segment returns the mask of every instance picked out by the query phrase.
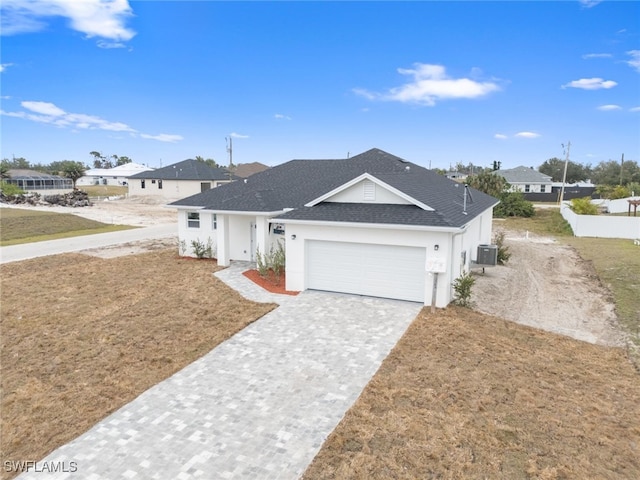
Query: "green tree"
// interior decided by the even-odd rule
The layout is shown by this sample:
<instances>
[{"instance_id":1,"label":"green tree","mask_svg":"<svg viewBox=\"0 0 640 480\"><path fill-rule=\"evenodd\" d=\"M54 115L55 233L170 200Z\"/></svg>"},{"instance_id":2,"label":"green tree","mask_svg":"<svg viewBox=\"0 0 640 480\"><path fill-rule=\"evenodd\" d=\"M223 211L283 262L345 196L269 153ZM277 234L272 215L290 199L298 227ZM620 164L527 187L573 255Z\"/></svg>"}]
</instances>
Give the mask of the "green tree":
<instances>
[{"instance_id":1,"label":"green tree","mask_svg":"<svg viewBox=\"0 0 640 480\"><path fill-rule=\"evenodd\" d=\"M545 161L537 170L541 173L551 176L554 182L562 182L564 174L565 161L555 157ZM567 170L566 183L574 183L586 180L591 177L591 169L590 165L583 165L569 160L567 163Z\"/></svg>"},{"instance_id":2,"label":"green tree","mask_svg":"<svg viewBox=\"0 0 640 480\"><path fill-rule=\"evenodd\" d=\"M4 160L0 163L0 183L4 183L5 179L10 178L9 169L10 169L8 161Z\"/></svg>"},{"instance_id":3,"label":"green tree","mask_svg":"<svg viewBox=\"0 0 640 480\"><path fill-rule=\"evenodd\" d=\"M66 160L61 163L61 169L59 173L63 176L72 179L74 191L76 188L76 183L78 179L84 176L86 169L85 165L80 162L74 161Z\"/></svg>"},{"instance_id":4,"label":"green tree","mask_svg":"<svg viewBox=\"0 0 640 480\"><path fill-rule=\"evenodd\" d=\"M593 182L598 185L626 185L633 182L640 182L640 168L635 160L625 160L621 167L621 162L610 160L608 161L601 161L597 166L593 168L593 174L591 178Z\"/></svg>"},{"instance_id":5,"label":"green tree","mask_svg":"<svg viewBox=\"0 0 640 480\"><path fill-rule=\"evenodd\" d=\"M216 161L210 158L206 159L205 159L201 156L196 156L195 159L196 160L204 163L214 168L219 168L220 166Z\"/></svg>"},{"instance_id":6,"label":"green tree","mask_svg":"<svg viewBox=\"0 0 640 480\"><path fill-rule=\"evenodd\" d=\"M505 178L492 172L482 172L476 175L469 176L466 181L467 185L495 197L499 197L502 192L509 188L509 185Z\"/></svg>"},{"instance_id":7,"label":"green tree","mask_svg":"<svg viewBox=\"0 0 640 480\"><path fill-rule=\"evenodd\" d=\"M115 166L119 166L124 165L128 163L132 163L132 159L126 156L121 156L117 158L117 165Z\"/></svg>"},{"instance_id":8,"label":"green tree","mask_svg":"<svg viewBox=\"0 0 640 480\"><path fill-rule=\"evenodd\" d=\"M29 161L22 157L18 157L11 160L4 158L2 162L7 164L9 169L31 169L32 167Z\"/></svg>"}]
</instances>

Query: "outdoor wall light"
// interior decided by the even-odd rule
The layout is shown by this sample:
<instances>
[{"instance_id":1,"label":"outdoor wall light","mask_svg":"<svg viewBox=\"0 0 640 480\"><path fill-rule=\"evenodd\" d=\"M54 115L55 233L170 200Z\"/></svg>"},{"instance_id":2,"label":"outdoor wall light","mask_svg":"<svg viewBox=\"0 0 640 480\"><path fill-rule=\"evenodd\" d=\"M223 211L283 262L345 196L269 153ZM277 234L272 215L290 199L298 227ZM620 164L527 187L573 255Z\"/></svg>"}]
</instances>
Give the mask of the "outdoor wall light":
<instances>
[{"instance_id":1,"label":"outdoor wall light","mask_svg":"<svg viewBox=\"0 0 640 480\"><path fill-rule=\"evenodd\" d=\"M295 240L296 239L296 235L294 234L291 235L291 240Z\"/></svg>"},{"instance_id":2,"label":"outdoor wall light","mask_svg":"<svg viewBox=\"0 0 640 480\"><path fill-rule=\"evenodd\" d=\"M437 244L435 245L434 246L434 250L437 251L439 250L439 245Z\"/></svg>"}]
</instances>

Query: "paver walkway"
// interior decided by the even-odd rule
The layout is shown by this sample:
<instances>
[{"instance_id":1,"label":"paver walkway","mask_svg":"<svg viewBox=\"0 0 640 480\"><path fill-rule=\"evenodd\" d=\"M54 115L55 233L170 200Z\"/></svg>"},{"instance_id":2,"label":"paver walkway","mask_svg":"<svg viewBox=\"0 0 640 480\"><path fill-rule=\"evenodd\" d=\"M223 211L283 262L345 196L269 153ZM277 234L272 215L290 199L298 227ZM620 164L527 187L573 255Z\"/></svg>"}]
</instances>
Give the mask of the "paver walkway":
<instances>
[{"instance_id":1,"label":"paver walkway","mask_svg":"<svg viewBox=\"0 0 640 480\"><path fill-rule=\"evenodd\" d=\"M310 291L294 297L268 294L240 274L246 265L236 264L217 275L246 296L266 301L276 298L281 305L175 375L153 387L73 441L57 450L41 461L53 465L75 465L76 472L49 474L27 472L20 479L81 478L89 480L129 478L142 479L294 479L299 477L314 458L325 440L360 394L380 365L421 309L421 304Z\"/></svg>"}]
</instances>

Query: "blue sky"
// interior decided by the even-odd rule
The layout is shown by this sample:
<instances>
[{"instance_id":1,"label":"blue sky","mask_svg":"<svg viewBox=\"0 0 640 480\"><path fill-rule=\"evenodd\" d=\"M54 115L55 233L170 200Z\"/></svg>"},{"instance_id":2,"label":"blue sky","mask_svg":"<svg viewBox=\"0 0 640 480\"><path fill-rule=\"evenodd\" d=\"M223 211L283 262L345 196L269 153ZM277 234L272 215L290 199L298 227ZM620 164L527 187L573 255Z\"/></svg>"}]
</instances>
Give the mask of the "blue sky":
<instances>
[{"instance_id":1,"label":"blue sky","mask_svg":"<svg viewBox=\"0 0 640 480\"><path fill-rule=\"evenodd\" d=\"M295 158L342 158L376 147L427 167L447 168L457 162L488 166L496 159L505 168L523 165L536 167L551 157L564 158L569 140L571 161L594 165L603 160L640 159L640 2L621 1L461 2L258 2L82 0L2 0L1 87L1 158L23 157L36 164L70 159L92 164L91 150L128 157L153 167L164 166L199 155L225 165L228 161L226 137L233 138L233 163L260 162L273 166Z\"/></svg>"}]
</instances>

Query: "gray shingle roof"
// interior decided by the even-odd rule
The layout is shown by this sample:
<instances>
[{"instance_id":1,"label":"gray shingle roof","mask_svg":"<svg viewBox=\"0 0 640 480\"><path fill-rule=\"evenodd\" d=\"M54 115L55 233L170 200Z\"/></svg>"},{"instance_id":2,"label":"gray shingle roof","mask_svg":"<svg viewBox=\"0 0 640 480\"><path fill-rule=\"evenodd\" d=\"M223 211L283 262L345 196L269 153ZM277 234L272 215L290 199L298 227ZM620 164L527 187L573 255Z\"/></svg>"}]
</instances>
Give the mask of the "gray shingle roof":
<instances>
[{"instance_id":1,"label":"gray shingle roof","mask_svg":"<svg viewBox=\"0 0 640 480\"><path fill-rule=\"evenodd\" d=\"M281 214L278 218L289 219L324 220L343 222L360 222L459 227L497 203L497 199L471 188L467 190L466 215L463 211L465 187L434 172L378 149L372 149L348 159L320 160L293 160L253 175L245 182L241 180L174 202L170 205L201 207L211 210L225 211L278 212L288 208L296 210ZM435 210L430 212L408 205L350 204L324 202L312 207L303 207L308 203L360 176L365 172Z\"/></svg>"},{"instance_id":2,"label":"gray shingle roof","mask_svg":"<svg viewBox=\"0 0 640 480\"><path fill-rule=\"evenodd\" d=\"M189 159L156 170L141 172L130 177L130 179L142 179L183 180L219 180L217 181L229 180L229 174L227 170L222 168L214 168L201 161Z\"/></svg>"},{"instance_id":3,"label":"gray shingle roof","mask_svg":"<svg viewBox=\"0 0 640 480\"><path fill-rule=\"evenodd\" d=\"M509 183L552 183L552 177L541 173L536 170L524 166L520 166L510 169L497 170L494 173L504 177Z\"/></svg>"}]
</instances>

